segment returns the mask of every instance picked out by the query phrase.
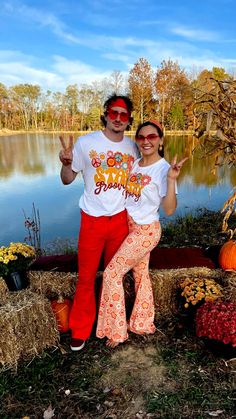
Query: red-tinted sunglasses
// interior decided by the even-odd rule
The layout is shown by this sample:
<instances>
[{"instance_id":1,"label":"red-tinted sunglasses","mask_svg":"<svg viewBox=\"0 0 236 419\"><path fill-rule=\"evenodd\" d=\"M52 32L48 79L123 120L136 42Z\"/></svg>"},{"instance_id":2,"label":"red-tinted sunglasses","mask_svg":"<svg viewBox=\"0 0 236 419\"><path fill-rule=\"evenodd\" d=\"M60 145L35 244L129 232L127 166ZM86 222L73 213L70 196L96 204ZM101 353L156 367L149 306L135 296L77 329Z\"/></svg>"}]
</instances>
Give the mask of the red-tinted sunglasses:
<instances>
[{"instance_id":1,"label":"red-tinted sunglasses","mask_svg":"<svg viewBox=\"0 0 236 419\"><path fill-rule=\"evenodd\" d=\"M146 139L149 141L154 141L158 139L160 137L156 134L150 134L146 136L140 135L138 135L135 139L138 141L144 141Z\"/></svg>"},{"instance_id":2,"label":"red-tinted sunglasses","mask_svg":"<svg viewBox=\"0 0 236 419\"><path fill-rule=\"evenodd\" d=\"M120 120L123 122L127 122L129 120L130 116L131 115L127 112L120 112L116 110L111 109L110 108L107 112L108 117L112 120L113 120L117 119L118 115L120 116Z\"/></svg>"}]
</instances>

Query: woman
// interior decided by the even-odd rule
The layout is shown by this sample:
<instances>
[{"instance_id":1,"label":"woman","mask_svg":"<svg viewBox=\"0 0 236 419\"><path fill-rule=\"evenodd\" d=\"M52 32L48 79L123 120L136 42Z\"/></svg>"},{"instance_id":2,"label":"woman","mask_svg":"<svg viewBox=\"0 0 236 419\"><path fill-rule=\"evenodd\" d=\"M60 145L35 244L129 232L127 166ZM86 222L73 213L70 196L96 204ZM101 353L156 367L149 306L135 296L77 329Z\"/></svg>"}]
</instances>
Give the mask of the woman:
<instances>
[{"instance_id":1,"label":"woman","mask_svg":"<svg viewBox=\"0 0 236 419\"><path fill-rule=\"evenodd\" d=\"M107 337L107 345L113 348L128 338L128 330L138 334L155 333L154 320L154 302L151 281L149 275L149 266L150 252L159 242L161 235L161 228L159 220L159 208L161 204L167 215L172 215L176 208L176 180L179 175L181 167L188 158L184 159L177 163L176 155L171 165L163 158L163 130L158 121L146 121L137 128L135 139L142 157L135 161L130 174L126 189L126 207L128 214L129 233L117 252L104 271L102 291L99 310L97 328L97 338ZM136 296L130 319L127 325L126 317L123 278L130 269L133 269Z\"/></svg>"}]
</instances>

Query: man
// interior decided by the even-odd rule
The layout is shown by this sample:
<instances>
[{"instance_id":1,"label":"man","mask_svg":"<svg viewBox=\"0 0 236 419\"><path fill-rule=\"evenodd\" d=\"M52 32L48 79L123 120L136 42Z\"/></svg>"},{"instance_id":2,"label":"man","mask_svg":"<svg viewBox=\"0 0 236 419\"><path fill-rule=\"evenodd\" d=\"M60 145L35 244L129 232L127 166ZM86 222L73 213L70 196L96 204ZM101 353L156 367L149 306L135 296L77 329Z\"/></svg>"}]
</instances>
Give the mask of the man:
<instances>
[{"instance_id":1,"label":"man","mask_svg":"<svg viewBox=\"0 0 236 419\"><path fill-rule=\"evenodd\" d=\"M128 233L126 210L124 209L126 181L134 160L139 155L135 143L123 134L128 125L132 123L132 103L128 97L113 95L104 103L104 114L102 118L105 127L104 131L97 131L78 138L74 146L72 136L67 147L62 137L60 139L63 148L60 152L59 156L62 163L61 176L63 184L69 184L73 182L78 172L82 172L84 183L84 193L80 199L81 217L81 222L78 246L78 264L79 276L69 322L72 334L71 349L77 351L82 349L90 335L96 315L95 289L95 280L102 252L104 256L105 267L118 249Z\"/></svg>"}]
</instances>

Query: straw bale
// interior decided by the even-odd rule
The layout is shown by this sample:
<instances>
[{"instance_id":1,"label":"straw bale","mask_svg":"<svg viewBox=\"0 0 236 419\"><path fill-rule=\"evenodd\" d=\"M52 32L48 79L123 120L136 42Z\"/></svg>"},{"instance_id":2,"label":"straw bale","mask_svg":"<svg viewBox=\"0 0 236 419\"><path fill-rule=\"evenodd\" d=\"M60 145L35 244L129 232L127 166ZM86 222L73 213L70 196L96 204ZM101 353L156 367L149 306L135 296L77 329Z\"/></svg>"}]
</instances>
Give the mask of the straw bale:
<instances>
[{"instance_id":1,"label":"straw bale","mask_svg":"<svg viewBox=\"0 0 236 419\"><path fill-rule=\"evenodd\" d=\"M177 295L176 291L178 287L178 282L184 278L206 278L213 279L223 286L225 299L233 301L236 301L236 273L224 271L220 269L212 269L205 267L193 267L191 268L168 269L156 270L150 270L154 294L154 298L156 309L156 320L162 319L166 320L177 313ZM69 298L73 298L77 279L77 272L72 273L51 271L29 271L30 289L38 293L42 294L49 298L54 298L60 295ZM134 285L131 271L125 276L124 284L127 312L129 316L131 312L134 299ZM97 272L95 288L97 298L99 294L99 289L101 284L103 271Z\"/></svg>"},{"instance_id":2,"label":"straw bale","mask_svg":"<svg viewBox=\"0 0 236 419\"><path fill-rule=\"evenodd\" d=\"M225 299L229 301L236 302L236 271L221 271L223 272L221 277L219 279L220 284L223 286L224 294Z\"/></svg>"},{"instance_id":3,"label":"straw bale","mask_svg":"<svg viewBox=\"0 0 236 419\"><path fill-rule=\"evenodd\" d=\"M7 301L9 297L9 291L5 281L1 276L0 278L0 306L5 304Z\"/></svg>"},{"instance_id":4,"label":"straw bale","mask_svg":"<svg viewBox=\"0 0 236 419\"><path fill-rule=\"evenodd\" d=\"M28 271L28 277L30 285L30 289L34 292L43 295L48 298L51 299L61 296L65 298L73 298L75 291L76 285L78 278L78 272L68 272L46 271ZM96 279L95 288L97 294L100 288L103 272L99 270L96 275Z\"/></svg>"},{"instance_id":5,"label":"straw bale","mask_svg":"<svg viewBox=\"0 0 236 419\"><path fill-rule=\"evenodd\" d=\"M19 360L25 358L34 358L34 356L41 354L45 348L58 345L59 339L59 333L57 329L56 321L49 301L45 298L27 289L16 292L11 292L8 300L6 304L0 307L0 363L4 369L10 367L16 368Z\"/></svg>"},{"instance_id":6,"label":"straw bale","mask_svg":"<svg viewBox=\"0 0 236 419\"><path fill-rule=\"evenodd\" d=\"M220 269L211 269L204 267L193 267L191 268L170 269L156 270L150 270L150 274L152 282L156 312L156 320L166 320L177 313L177 290L179 281L185 278L200 278L213 279L217 282L221 284L224 279L226 288L227 278L224 271Z\"/></svg>"},{"instance_id":7,"label":"straw bale","mask_svg":"<svg viewBox=\"0 0 236 419\"><path fill-rule=\"evenodd\" d=\"M28 277L29 281L31 290L52 299L57 297L61 295L61 296L69 298L73 297L75 290L76 283L78 278L78 272L67 272L45 271L28 271Z\"/></svg>"}]
</instances>

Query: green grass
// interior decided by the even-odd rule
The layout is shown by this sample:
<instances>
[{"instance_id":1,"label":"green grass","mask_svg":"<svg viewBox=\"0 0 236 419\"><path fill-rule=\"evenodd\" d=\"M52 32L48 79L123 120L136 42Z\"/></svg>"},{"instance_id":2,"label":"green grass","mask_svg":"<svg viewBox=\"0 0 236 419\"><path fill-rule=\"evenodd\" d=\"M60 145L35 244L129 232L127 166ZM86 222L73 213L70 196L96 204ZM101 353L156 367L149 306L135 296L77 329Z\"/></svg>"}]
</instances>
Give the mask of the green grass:
<instances>
[{"instance_id":1,"label":"green grass","mask_svg":"<svg viewBox=\"0 0 236 419\"><path fill-rule=\"evenodd\" d=\"M193 213L189 213L184 216L177 216L173 221L168 221L168 218L162 221L162 236L158 246L161 247L180 247L197 246L202 248L215 245L219 245L225 242L227 238L226 234L222 232L222 227L223 215L219 212L212 211L207 209L198 209ZM47 255L77 254L77 240L68 238L57 238L51 242L42 250L42 254ZM236 215L230 218L229 223L230 228L236 228Z\"/></svg>"},{"instance_id":2,"label":"green grass","mask_svg":"<svg viewBox=\"0 0 236 419\"><path fill-rule=\"evenodd\" d=\"M200 209L193 214L190 213L183 217L178 217L172 222L167 222L163 227L163 234L159 246L181 247L184 246L193 246L206 247L221 244L225 242L227 237L226 234L222 233L222 226L223 216L220 212L216 212L205 209ZM230 226L236 228L236 216L230 218Z\"/></svg>"},{"instance_id":3,"label":"green grass","mask_svg":"<svg viewBox=\"0 0 236 419\"><path fill-rule=\"evenodd\" d=\"M235 361L215 355L204 346L201 340L196 338L191 332L187 333L183 330L181 335L170 330L165 326L162 330L163 334L146 337L131 335L130 340L113 351L105 346L103 341L91 338L83 352L73 354L69 349L69 335L64 335L61 342L63 353L59 349L55 351L48 351L28 364L24 361L20 364L17 372L9 371L2 372L0 376L0 395L2 402L0 409L0 417L10 419L28 416L32 419L41 417L50 404L55 410L55 418L110 418L115 411L118 418L135 418L137 413L141 411L154 415L149 417L174 418L208 418L210 412L222 410L221 418L232 418L235 413ZM155 381L155 375L161 366L161 373L159 378ZM142 405L134 405L142 395ZM137 362L130 354L131 349L137 356ZM70 394L66 395L65 390L70 390ZM151 385L147 382L152 379Z\"/></svg>"}]
</instances>

